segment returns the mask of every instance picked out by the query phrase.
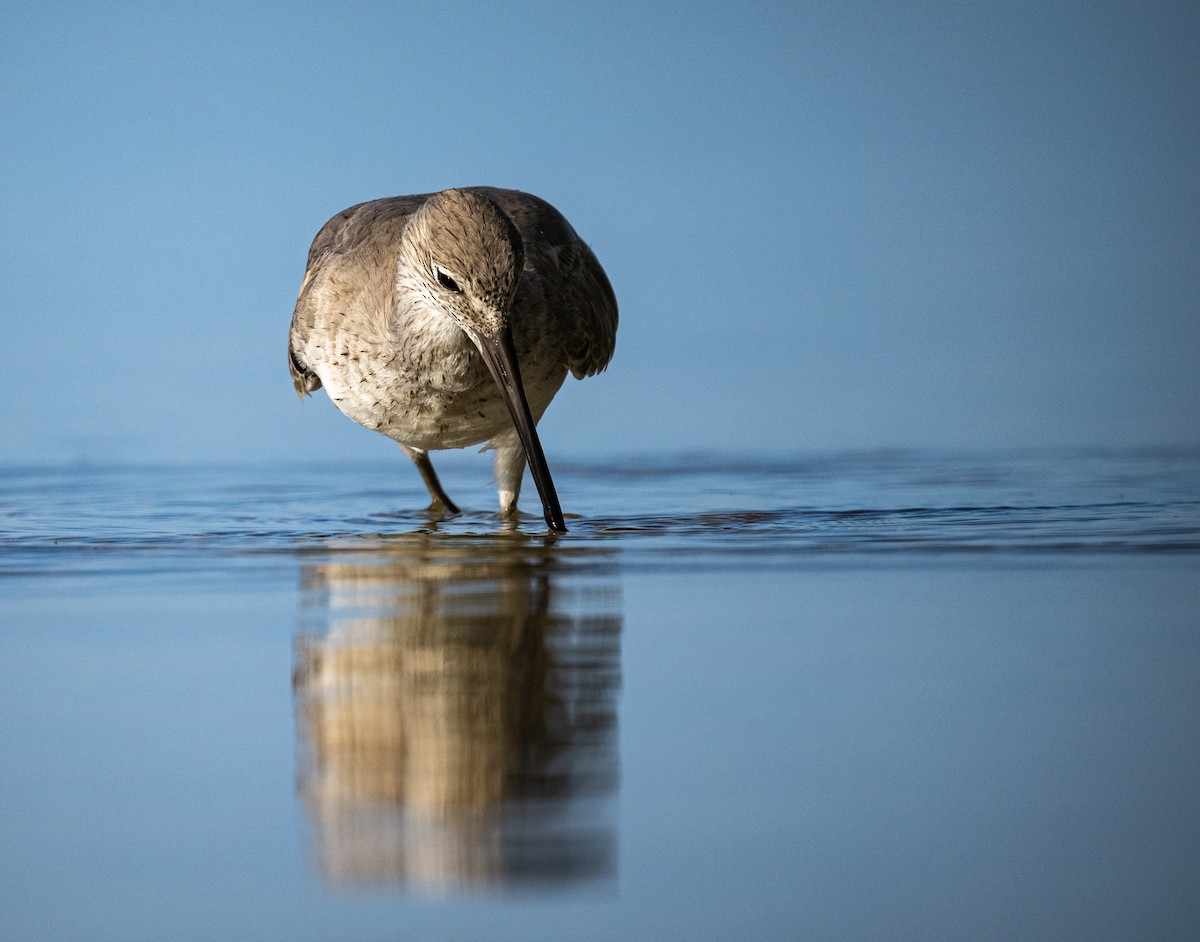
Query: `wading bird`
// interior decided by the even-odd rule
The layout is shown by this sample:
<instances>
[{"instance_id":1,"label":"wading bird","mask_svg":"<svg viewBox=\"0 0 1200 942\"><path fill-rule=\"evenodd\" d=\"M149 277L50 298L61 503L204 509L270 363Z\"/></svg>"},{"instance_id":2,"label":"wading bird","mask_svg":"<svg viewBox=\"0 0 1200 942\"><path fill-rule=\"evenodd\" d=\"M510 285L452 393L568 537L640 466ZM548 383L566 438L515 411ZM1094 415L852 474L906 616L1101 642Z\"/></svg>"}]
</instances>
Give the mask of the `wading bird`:
<instances>
[{"instance_id":1,"label":"wading bird","mask_svg":"<svg viewBox=\"0 0 1200 942\"><path fill-rule=\"evenodd\" d=\"M484 186L377 200L353 206L329 220L314 238L291 324L288 365L300 398L323 386L338 409L353 420L396 441L419 470L435 505L458 512L437 478L427 452L488 442L496 452L494 466L502 515L514 515L527 459L551 530L566 531L562 513L535 427L569 371L578 379L603 371L613 355L618 318L615 295L599 262L563 216L546 201L522 192Z\"/></svg>"}]
</instances>

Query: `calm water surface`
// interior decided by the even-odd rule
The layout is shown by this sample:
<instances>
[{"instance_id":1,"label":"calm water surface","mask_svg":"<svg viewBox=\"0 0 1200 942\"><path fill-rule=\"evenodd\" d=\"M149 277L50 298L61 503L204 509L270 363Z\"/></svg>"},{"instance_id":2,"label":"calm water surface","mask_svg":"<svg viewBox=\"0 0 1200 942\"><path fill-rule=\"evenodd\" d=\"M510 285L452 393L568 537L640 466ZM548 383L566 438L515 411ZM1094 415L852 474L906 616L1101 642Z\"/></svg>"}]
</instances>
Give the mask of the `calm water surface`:
<instances>
[{"instance_id":1,"label":"calm water surface","mask_svg":"<svg viewBox=\"0 0 1200 942\"><path fill-rule=\"evenodd\" d=\"M710 456L552 465L571 532L549 538L536 515L506 527L493 516L486 458L452 455L441 476L468 512L452 520L429 517L418 477L405 462L368 467L0 467L0 939L45 939L1187 939L1200 921L1200 740L1200 452L992 454L843 454L757 462Z\"/></svg>"}]
</instances>

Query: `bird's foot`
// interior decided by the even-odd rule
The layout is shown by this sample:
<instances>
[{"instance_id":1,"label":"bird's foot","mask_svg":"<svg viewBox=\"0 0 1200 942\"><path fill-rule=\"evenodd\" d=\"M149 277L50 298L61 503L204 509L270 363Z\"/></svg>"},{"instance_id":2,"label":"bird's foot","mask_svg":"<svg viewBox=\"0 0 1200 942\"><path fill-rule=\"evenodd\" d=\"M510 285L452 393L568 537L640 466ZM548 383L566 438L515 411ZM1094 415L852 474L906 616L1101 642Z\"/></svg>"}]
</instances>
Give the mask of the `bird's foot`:
<instances>
[{"instance_id":1,"label":"bird's foot","mask_svg":"<svg viewBox=\"0 0 1200 942\"><path fill-rule=\"evenodd\" d=\"M428 506L426 511L430 518L435 522L440 522L453 517L461 515L462 511L457 505L447 499L443 499L435 498Z\"/></svg>"}]
</instances>

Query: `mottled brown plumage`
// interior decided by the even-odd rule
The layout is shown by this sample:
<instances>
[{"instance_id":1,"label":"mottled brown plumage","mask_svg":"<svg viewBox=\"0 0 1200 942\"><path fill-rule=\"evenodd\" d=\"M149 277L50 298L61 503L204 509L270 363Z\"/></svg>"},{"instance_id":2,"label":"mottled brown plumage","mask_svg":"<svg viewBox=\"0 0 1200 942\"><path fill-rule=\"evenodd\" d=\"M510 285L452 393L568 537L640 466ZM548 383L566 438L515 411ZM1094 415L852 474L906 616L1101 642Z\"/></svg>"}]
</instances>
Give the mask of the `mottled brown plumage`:
<instances>
[{"instance_id":1,"label":"mottled brown plumage","mask_svg":"<svg viewBox=\"0 0 1200 942\"><path fill-rule=\"evenodd\" d=\"M487 442L496 450L495 467L502 513L514 514L527 454L550 528L565 529L534 426L570 371L578 379L602 371L612 357L618 320L616 299L602 267L562 215L545 201L520 191L474 187L378 200L351 207L327 222L314 239L292 321L288 360L296 390L302 397L323 385L343 414L397 441L419 469L434 501L456 510L438 482L426 452Z\"/></svg>"}]
</instances>

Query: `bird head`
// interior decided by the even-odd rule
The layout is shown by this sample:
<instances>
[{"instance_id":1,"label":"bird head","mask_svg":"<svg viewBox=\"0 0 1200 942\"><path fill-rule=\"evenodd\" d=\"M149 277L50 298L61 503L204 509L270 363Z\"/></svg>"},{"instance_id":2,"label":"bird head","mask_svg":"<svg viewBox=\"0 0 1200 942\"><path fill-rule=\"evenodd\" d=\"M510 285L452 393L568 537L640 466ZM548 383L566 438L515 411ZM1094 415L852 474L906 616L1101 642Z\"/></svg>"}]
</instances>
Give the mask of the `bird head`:
<instances>
[{"instance_id":1,"label":"bird head","mask_svg":"<svg viewBox=\"0 0 1200 942\"><path fill-rule=\"evenodd\" d=\"M512 304L524 265L524 244L520 233L500 207L489 197L468 190L448 189L430 196L409 221L404 234L404 254L420 273L429 298L475 340L475 335L486 337L497 335L509 325Z\"/></svg>"}]
</instances>

